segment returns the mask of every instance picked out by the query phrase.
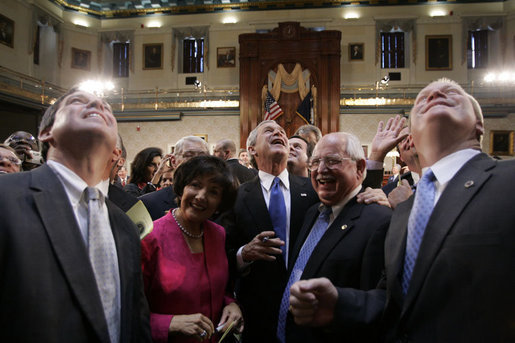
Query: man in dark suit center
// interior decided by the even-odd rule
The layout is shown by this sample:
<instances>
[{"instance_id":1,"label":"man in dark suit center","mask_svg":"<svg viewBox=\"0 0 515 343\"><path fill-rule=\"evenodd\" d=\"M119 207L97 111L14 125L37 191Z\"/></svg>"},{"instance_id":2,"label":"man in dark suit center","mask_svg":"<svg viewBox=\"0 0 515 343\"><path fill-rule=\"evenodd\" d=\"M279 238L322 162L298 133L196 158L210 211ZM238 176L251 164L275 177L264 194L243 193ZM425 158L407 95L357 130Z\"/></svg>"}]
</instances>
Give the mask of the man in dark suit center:
<instances>
[{"instance_id":1,"label":"man in dark suit center","mask_svg":"<svg viewBox=\"0 0 515 343\"><path fill-rule=\"evenodd\" d=\"M334 287L328 279L321 278L298 282L291 287L290 303L296 323L311 326L330 325L344 333L348 326L358 323L371 326L379 319L385 342L515 342L515 248L515 212L512 207L515 202L515 160L497 161L481 152L481 139L484 132L483 116L479 103L456 82L446 79L441 79L431 83L418 94L410 114L410 129L422 169L422 175L414 195L395 208L385 243L385 271L377 289L368 291Z\"/></svg>"},{"instance_id":2,"label":"man in dark suit center","mask_svg":"<svg viewBox=\"0 0 515 343\"><path fill-rule=\"evenodd\" d=\"M289 151L288 139L283 128L274 121L267 120L260 123L249 135L247 142L247 148L253 164L259 169L258 177L241 185L238 191L238 196L232 212L224 218L222 225L227 229L226 243L229 263L232 269L238 271L239 281L236 294L243 310L245 325L243 339L246 343L276 342L277 317L282 294L287 281L287 261L300 229L304 215L309 207L319 201L308 179L289 174L286 168Z\"/></svg>"},{"instance_id":3,"label":"man in dark suit center","mask_svg":"<svg viewBox=\"0 0 515 343\"><path fill-rule=\"evenodd\" d=\"M141 283L140 244L137 228L123 212L106 198L108 182L102 182L107 166L120 157L120 149L116 149L117 123L110 106L102 99L90 93L73 88L46 110L40 126L39 138L43 145L43 155L48 158L46 164L29 172L8 175L0 177L0 187L3 191L0 200L3 216L0 226L0 342L56 342L60 341L117 343L122 342L150 342L148 310Z\"/></svg>"}]
</instances>

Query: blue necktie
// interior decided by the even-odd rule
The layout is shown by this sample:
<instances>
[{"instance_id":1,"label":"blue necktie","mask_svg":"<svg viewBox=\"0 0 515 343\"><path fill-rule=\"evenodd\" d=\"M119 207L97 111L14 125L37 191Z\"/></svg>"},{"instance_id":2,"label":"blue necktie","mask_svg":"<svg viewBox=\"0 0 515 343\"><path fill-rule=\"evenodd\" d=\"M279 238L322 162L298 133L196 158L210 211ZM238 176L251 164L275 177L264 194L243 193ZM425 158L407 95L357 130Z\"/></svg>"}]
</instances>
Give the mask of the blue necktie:
<instances>
[{"instance_id":1,"label":"blue necktie","mask_svg":"<svg viewBox=\"0 0 515 343\"><path fill-rule=\"evenodd\" d=\"M430 168L424 175L417 185L414 202L408 221L408 230L402 282L402 290L404 295L407 294L411 278L415 265L421 242L423 238L426 227L434 207L435 193L435 187L433 181L435 178L433 173Z\"/></svg>"},{"instance_id":2,"label":"blue necktie","mask_svg":"<svg viewBox=\"0 0 515 343\"><path fill-rule=\"evenodd\" d=\"M286 321L289 304L290 288L296 281L300 280L302 273L314 249L328 228L330 217L332 211L331 207L325 207L322 211L312 228L300 251L291 273L282 297L279 313L277 333L277 337L281 343L285 343L285 337Z\"/></svg>"},{"instance_id":3,"label":"blue necktie","mask_svg":"<svg viewBox=\"0 0 515 343\"><path fill-rule=\"evenodd\" d=\"M269 205L269 212L273 227L277 237L278 237L286 243L286 208L283 193L280 184L281 180L277 177L275 177L271 189ZM286 246L282 246L283 256L286 262L285 250Z\"/></svg>"}]
</instances>

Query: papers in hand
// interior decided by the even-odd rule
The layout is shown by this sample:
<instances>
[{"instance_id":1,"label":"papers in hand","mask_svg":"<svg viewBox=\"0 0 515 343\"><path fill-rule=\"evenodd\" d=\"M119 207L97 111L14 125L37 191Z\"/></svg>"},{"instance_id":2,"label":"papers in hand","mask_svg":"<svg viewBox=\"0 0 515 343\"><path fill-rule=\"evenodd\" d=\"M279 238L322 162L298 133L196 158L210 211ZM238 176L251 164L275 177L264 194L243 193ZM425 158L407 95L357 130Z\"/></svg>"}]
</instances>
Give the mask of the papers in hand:
<instances>
[{"instance_id":1,"label":"papers in hand","mask_svg":"<svg viewBox=\"0 0 515 343\"><path fill-rule=\"evenodd\" d=\"M221 337L218 343L222 343L222 342L225 338L235 327L236 321L233 321L228 327ZM224 324L216 328L217 333L218 332L221 332L222 328L226 325Z\"/></svg>"}]
</instances>

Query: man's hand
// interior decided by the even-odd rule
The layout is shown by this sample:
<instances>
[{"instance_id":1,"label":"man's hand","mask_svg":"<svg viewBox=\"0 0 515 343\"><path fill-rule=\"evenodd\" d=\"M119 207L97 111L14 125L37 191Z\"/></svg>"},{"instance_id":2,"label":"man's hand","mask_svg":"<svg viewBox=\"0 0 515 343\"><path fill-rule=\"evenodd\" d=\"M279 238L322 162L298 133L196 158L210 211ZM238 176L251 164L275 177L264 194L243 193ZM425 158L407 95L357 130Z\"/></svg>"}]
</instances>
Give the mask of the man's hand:
<instances>
[{"instance_id":1,"label":"man's hand","mask_svg":"<svg viewBox=\"0 0 515 343\"><path fill-rule=\"evenodd\" d=\"M398 115L393 118L388 119L385 127L383 121L379 121L378 128L376 134L373 139L371 145L371 152L368 160L383 162L386 155L392 149L409 134L398 135L404 126L407 119Z\"/></svg>"},{"instance_id":2,"label":"man's hand","mask_svg":"<svg viewBox=\"0 0 515 343\"><path fill-rule=\"evenodd\" d=\"M401 179L401 184L390 192L388 196L388 200L392 209L395 209L398 204L408 199L413 193L412 189L407 180L403 179L402 181Z\"/></svg>"},{"instance_id":3,"label":"man's hand","mask_svg":"<svg viewBox=\"0 0 515 343\"><path fill-rule=\"evenodd\" d=\"M328 325L333 321L334 315L334 309L338 298L338 294L336 289L329 279L325 278L317 278L319 279L302 280L293 284L290 289L290 310L294 317L295 324L319 327Z\"/></svg>"},{"instance_id":4,"label":"man's hand","mask_svg":"<svg viewBox=\"0 0 515 343\"><path fill-rule=\"evenodd\" d=\"M275 236L275 231L264 231L255 236L252 241L245 245L241 252L241 256L246 263L258 260L273 261L277 258L273 255L279 255L283 253L280 247L285 245L285 242L278 238L271 238Z\"/></svg>"},{"instance_id":5,"label":"man's hand","mask_svg":"<svg viewBox=\"0 0 515 343\"><path fill-rule=\"evenodd\" d=\"M369 187L367 187L364 192L359 193L357 196L357 202L360 203L370 204L371 203L377 203L384 206L390 207L390 204L386 195L382 190L383 189L376 188L378 189L373 189Z\"/></svg>"}]
</instances>

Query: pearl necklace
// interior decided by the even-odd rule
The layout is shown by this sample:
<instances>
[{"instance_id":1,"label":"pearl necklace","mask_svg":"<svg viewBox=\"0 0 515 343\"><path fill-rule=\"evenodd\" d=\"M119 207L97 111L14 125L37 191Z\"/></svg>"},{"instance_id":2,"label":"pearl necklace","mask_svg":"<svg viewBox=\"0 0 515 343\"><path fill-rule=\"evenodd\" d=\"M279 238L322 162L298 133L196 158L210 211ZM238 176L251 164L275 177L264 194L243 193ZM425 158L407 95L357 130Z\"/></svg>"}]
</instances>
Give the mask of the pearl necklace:
<instances>
[{"instance_id":1,"label":"pearl necklace","mask_svg":"<svg viewBox=\"0 0 515 343\"><path fill-rule=\"evenodd\" d=\"M183 227L178 220L175 214L176 210L175 208L172 212L172 215L182 232L190 238L199 239L203 237L203 229L200 234L197 235L190 232Z\"/></svg>"}]
</instances>

